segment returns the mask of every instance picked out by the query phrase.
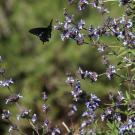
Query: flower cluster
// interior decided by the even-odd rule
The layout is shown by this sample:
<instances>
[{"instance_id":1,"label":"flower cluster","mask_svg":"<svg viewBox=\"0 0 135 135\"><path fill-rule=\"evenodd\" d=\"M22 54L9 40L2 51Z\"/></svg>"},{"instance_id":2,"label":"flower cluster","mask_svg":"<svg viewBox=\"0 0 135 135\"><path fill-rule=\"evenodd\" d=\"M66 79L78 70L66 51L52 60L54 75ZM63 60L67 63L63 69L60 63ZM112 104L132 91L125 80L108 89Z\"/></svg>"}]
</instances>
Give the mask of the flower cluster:
<instances>
[{"instance_id":1,"label":"flower cluster","mask_svg":"<svg viewBox=\"0 0 135 135\"><path fill-rule=\"evenodd\" d=\"M26 119L28 120L31 127L37 135L41 135L39 134L39 130L43 129L43 134L46 134L57 135L61 134L61 132L59 128L57 126L53 127L52 128L51 123L46 117L45 120L41 122L43 124L39 124L39 118L38 114L34 113L31 109L26 109L24 106L20 105L19 100L24 97L19 94L14 94L12 89L11 89L10 85L14 83L13 82L12 79L6 80L5 79L0 81L0 86L5 87L7 87L11 95L6 98L5 105L13 103L12 104L16 105L17 108L19 113L17 114L16 119L20 122L22 118L22 120ZM11 120L14 115L11 114L13 113L9 111L11 110L3 109L1 115L3 121L7 121L9 124L10 125L8 131L10 135L11 133L12 135L13 131L20 133L18 134L25 134L20 128L19 130L19 125L15 124L15 121ZM46 102L48 98L48 95L47 97L46 92L43 92L43 94L42 99L44 103L43 102L42 109L43 113L47 114L47 113L48 105L47 107ZM3 78L5 76L3 71L1 67L1 74ZM2 59L1 56L0 59Z\"/></svg>"},{"instance_id":2,"label":"flower cluster","mask_svg":"<svg viewBox=\"0 0 135 135\"><path fill-rule=\"evenodd\" d=\"M119 132L121 135L125 135L126 134L131 135L135 134L135 117L131 117L133 118L129 118L126 123L121 125L119 128Z\"/></svg>"},{"instance_id":3,"label":"flower cluster","mask_svg":"<svg viewBox=\"0 0 135 135\"><path fill-rule=\"evenodd\" d=\"M116 37L123 42L123 45L128 47L133 48L135 47L135 34L133 30L133 24L130 18L129 20L127 16L122 16L124 17L116 18L108 18L106 22L106 28L107 26L110 30L109 33L114 36Z\"/></svg>"},{"instance_id":4,"label":"flower cluster","mask_svg":"<svg viewBox=\"0 0 135 135\"><path fill-rule=\"evenodd\" d=\"M98 108L101 101L96 95L92 94L91 95L91 96L89 100L85 103L86 109L87 110L83 112L82 116L87 118L85 119L87 120L83 121L83 123L81 125L81 129L85 128L84 127L89 125L93 123L94 122L96 117L95 110Z\"/></svg>"},{"instance_id":5,"label":"flower cluster","mask_svg":"<svg viewBox=\"0 0 135 135\"><path fill-rule=\"evenodd\" d=\"M84 71L80 68L79 68L78 72L81 76L82 79L89 78L92 82L96 82L98 77L98 74L96 72L86 71L88 70Z\"/></svg>"},{"instance_id":6,"label":"flower cluster","mask_svg":"<svg viewBox=\"0 0 135 135\"><path fill-rule=\"evenodd\" d=\"M82 45L84 42L84 34L81 33L81 31L83 28L85 24L85 21L84 20L80 20L77 25L78 26L75 26L73 20L74 22L73 15L70 15L68 14L66 8L64 13L65 19L65 21L63 23L58 21L58 25L53 27L57 30L58 30L62 31L61 38L63 41L68 39L72 39L76 40L76 41L78 45Z\"/></svg>"},{"instance_id":7,"label":"flower cluster","mask_svg":"<svg viewBox=\"0 0 135 135\"><path fill-rule=\"evenodd\" d=\"M71 92L72 96L73 96L75 101L79 101L78 100L80 96L81 93L82 95L82 92L80 82L81 81L77 80L76 81L74 88Z\"/></svg>"},{"instance_id":8,"label":"flower cluster","mask_svg":"<svg viewBox=\"0 0 135 135\"><path fill-rule=\"evenodd\" d=\"M67 39L72 39L76 41L78 45L88 44L90 43L85 42L85 37L89 37L92 42L94 39L94 45L95 43L95 42L99 42L101 37L104 35L107 36L113 36L117 38L118 40L122 41L123 45L124 46L130 48L135 48L135 34L133 28L133 24L131 19L129 19L127 14L122 17L118 18L114 18L108 17L109 18L105 20L102 26L95 27L92 25L91 25L87 28L83 27L85 26L85 22L82 18L78 23L75 23L73 16L75 15L70 15L66 12L68 11L66 9L64 13L65 19L65 21L63 22L57 21L58 23L54 28L61 31L62 32L61 37L61 38L63 41ZM103 3L98 1L99 0L95 0L91 3L90 3L86 0L80 0L78 3L80 11L86 8L86 6L91 5L99 10L100 10L101 13L108 12L108 10L103 8ZM125 4L129 3L129 1L120 1L120 3ZM83 31L81 31L82 29L85 30L85 34ZM69 1L69 3L72 3L74 1Z\"/></svg>"},{"instance_id":9,"label":"flower cluster","mask_svg":"<svg viewBox=\"0 0 135 135\"><path fill-rule=\"evenodd\" d=\"M103 61L104 72L98 73L94 71L88 70L84 70L79 67L79 70L77 71L77 75L73 76L69 73L65 82L70 85L71 89L71 95L73 103L69 104L70 110L68 114L69 118L78 114L80 115L80 127L77 133L81 135L88 134L92 135L99 134L108 134L131 135L135 134L135 95L134 91L135 83L134 69L135 61L134 54L135 44L135 37L134 24L132 16L134 16L134 5L133 1L129 0L119 0L121 6L126 6L125 13L122 17L114 18L108 17L104 21L101 26L96 27L91 24L90 23L86 29L86 24L84 19L80 19L80 20L76 22L75 16L69 14L65 8L64 13L64 19L63 23L57 20L57 25L53 27L60 32L61 39L64 41L70 39L76 41L76 44L81 46L86 44L90 46L90 42L96 48ZM48 96L45 91L42 94L41 102L42 104L41 108L43 116L44 116L42 121L39 117L39 113L32 110L21 105L19 101L23 96L14 93L10 86L15 82L11 79L5 79L5 69L0 66L0 74L2 79L0 81L0 87L6 87L11 94L5 99L5 105L12 104L16 105L18 112L17 119L19 123L22 120L26 119L29 123L34 132L38 135L42 134L55 135L59 135L64 133L60 129L51 122L47 116L49 109L48 100ZM104 99L100 100L101 98L90 92L83 90L81 81L87 79L94 83L89 84L92 85L98 83L98 79L102 76L106 76L109 81L118 76L120 81L119 87L120 91L114 91L109 94L109 98L107 99L103 97ZM110 12L104 7L104 2L108 1L92 0L78 0L77 3L78 9L82 12L86 9L90 7L95 8L103 15ZM10 119L14 116L10 110L11 109L3 109L1 114L2 120L8 122L10 126L8 131L11 135L15 131L19 134L26 134L19 128L19 124L18 124ZM102 43L102 36L108 37L115 37L123 45L119 46L111 46L110 44ZM74 134L74 130L67 127L67 125L63 122L68 134ZM117 62L112 62L109 55L115 56ZM102 122L106 127L104 132L100 126ZM75 3L75 0L68 0L69 4ZM121 48L118 51L112 48L115 47ZM3 59L0 55L0 62L3 62ZM117 53L124 49L124 51L120 54ZM85 41L89 38L88 42Z\"/></svg>"},{"instance_id":10,"label":"flower cluster","mask_svg":"<svg viewBox=\"0 0 135 135\"><path fill-rule=\"evenodd\" d=\"M14 83L12 79L7 79L9 80L1 80L0 82L0 86L3 87L8 87L12 84Z\"/></svg>"}]
</instances>

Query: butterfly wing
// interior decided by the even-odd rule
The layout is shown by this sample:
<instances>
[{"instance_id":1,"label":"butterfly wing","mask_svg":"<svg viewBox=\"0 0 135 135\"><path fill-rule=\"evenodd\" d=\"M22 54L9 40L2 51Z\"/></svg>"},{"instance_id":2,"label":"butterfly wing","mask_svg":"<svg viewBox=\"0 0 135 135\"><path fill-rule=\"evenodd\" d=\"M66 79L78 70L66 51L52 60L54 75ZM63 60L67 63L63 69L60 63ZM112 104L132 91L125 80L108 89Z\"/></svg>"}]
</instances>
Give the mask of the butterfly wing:
<instances>
[{"instance_id":1,"label":"butterfly wing","mask_svg":"<svg viewBox=\"0 0 135 135\"><path fill-rule=\"evenodd\" d=\"M29 30L30 33L37 36L41 36L39 35L42 34L45 30L46 32L46 28L40 27L38 28L34 28Z\"/></svg>"},{"instance_id":2,"label":"butterfly wing","mask_svg":"<svg viewBox=\"0 0 135 135\"><path fill-rule=\"evenodd\" d=\"M29 32L34 35L38 36L43 43L49 41L49 38L51 38L52 24L52 19L50 23L48 26L49 27L41 27L30 29Z\"/></svg>"}]
</instances>

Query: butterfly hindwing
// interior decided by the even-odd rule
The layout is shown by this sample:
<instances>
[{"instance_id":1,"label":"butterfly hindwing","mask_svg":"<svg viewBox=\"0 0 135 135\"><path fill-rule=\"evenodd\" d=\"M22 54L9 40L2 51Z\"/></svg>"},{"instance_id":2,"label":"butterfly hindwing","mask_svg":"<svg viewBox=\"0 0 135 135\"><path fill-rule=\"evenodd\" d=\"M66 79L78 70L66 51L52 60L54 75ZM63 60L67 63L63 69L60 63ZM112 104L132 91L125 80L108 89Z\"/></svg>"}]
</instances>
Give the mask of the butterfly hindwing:
<instances>
[{"instance_id":1,"label":"butterfly hindwing","mask_svg":"<svg viewBox=\"0 0 135 135\"><path fill-rule=\"evenodd\" d=\"M49 27L40 27L34 28L29 30L30 33L39 37L39 38L43 43L49 41L49 38L51 38L52 24L52 19L50 23L48 26Z\"/></svg>"}]
</instances>

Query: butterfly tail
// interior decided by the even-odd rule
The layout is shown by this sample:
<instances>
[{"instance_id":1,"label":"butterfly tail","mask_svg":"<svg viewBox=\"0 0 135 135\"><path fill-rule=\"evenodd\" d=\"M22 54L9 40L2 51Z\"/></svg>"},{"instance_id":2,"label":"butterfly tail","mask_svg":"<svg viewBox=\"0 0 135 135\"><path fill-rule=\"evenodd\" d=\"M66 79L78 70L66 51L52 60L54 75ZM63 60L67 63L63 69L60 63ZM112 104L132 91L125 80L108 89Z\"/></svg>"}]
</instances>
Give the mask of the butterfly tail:
<instances>
[{"instance_id":1,"label":"butterfly tail","mask_svg":"<svg viewBox=\"0 0 135 135\"><path fill-rule=\"evenodd\" d=\"M52 25L53 19L51 19L49 26L52 27Z\"/></svg>"}]
</instances>

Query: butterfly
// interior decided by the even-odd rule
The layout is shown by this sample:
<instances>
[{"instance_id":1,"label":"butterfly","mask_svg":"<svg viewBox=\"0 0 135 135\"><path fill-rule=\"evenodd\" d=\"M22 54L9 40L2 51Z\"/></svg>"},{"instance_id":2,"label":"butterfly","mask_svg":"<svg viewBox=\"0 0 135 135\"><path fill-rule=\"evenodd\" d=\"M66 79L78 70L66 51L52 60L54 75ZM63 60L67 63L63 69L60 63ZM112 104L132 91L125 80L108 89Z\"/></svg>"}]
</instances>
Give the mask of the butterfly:
<instances>
[{"instance_id":1,"label":"butterfly","mask_svg":"<svg viewBox=\"0 0 135 135\"><path fill-rule=\"evenodd\" d=\"M52 26L53 18L50 22L50 24L46 27L39 27L30 29L29 32L34 35L38 37L39 37L39 38L43 43L44 45L44 42L50 41L48 40L51 38Z\"/></svg>"}]
</instances>

